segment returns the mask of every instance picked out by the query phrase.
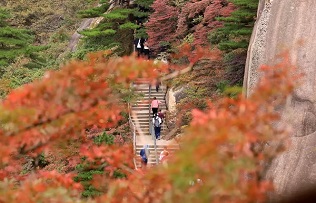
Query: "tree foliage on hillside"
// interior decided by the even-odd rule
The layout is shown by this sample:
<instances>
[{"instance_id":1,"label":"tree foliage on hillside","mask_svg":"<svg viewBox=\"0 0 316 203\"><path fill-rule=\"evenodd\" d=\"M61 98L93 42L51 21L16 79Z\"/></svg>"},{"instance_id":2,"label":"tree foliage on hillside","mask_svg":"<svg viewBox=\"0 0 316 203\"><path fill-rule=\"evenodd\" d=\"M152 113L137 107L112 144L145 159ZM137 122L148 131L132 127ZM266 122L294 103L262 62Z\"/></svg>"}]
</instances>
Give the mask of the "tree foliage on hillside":
<instances>
[{"instance_id":1,"label":"tree foliage on hillside","mask_svg":"<svg viewBox=\"0 0 316 203\"><path fill-rule=\"evenodd\" d=\"M229 85L241 85L243 80L244 68L250 36L254 25L258 0L209 0L193 1L156 0L153 5L154 13L151 15L147 24L150 45L154 52L159 52L164 47L172 48L172 46L186 42L195 45L210 45L213 47L217 47L226 52L224 59L224 65L227 73L225 77L225 81L229 81Z\"/></svg>"},{"instance_id":2,"label":"tree foliage on hillside","mask_svg":"<svg viewBox=\"0 0 316 203\"><path fill-rule=\"evenodd\" d=\"M105 175L105 168L109 165L105 162L92 162L87 160L86 157L81 157L81 163L76 166L76 170L78 173L74 178L75 181L81 183L84 189L82 193L83 198L84 197L94 197L102 194L102 190L97 190L92 184L92 183L94 176L99 175ZM94 144L101 146L102 145L112 145L117 144L115 141L115 136L104 132L103 133L97 136L93 139ZM114 170L114 178L124 178L125 174L121 173L120 170L116 170L115 172Z\"/></svg>"},{"instance_id":3,"label":"tree foliage on hillside","mask_svg":"<svg viewBox=\"0 0 316 203\"><path fill-rule=\"evenodd\" d=\"M192 36L190 42L194 45L208 45L207 35L211 32L223 24L215 19L218 17L227 17L234 10L234 6L226 0L213 0L191 1L186 1L156 0L152 6L155 12L151 15L149 21L146 25L149 36L149 42L152 48L155 50L159 49L160 44L171 44L177 42L183 42L187 37Z\"/></svg>"},{"instance_id":4,"label":"tree foliage on hillside","mask_svg":"<svg viewBox=\"0 0 316 203\"><path fill-rule=\"evenodd\" d=\"M149 21L150 22L146 23L147 31L149 38L148 42L151 49L157 51L163 43L169 43L175 40L175 34L178 16L178 10L175 6L169 5L169 0L157 0L153 3L152 8L154 9L154 13L150 15Z\"/></svg>"},{"instance_id":5,"label":"tree foliage on hillside","mask_svg":"<svg viewBox=\"0 0 316 203\"><path fill-rule=\"evenodd\" d=\"M254 25L258 4L258 0L229 0L239 8L235 11L228 17L217 17L217 20L224 22L224 27L220 28L215 32L211 34L211 42L219 45L220 50L231 51L240 48L246 49L248 47L250 36L252 32L252 29Z\"/></svg>"},{"instance_id":6,"label":"tree foliage on hillside","mask_svg":"<svg viewBox=\"0 0 316 203\"><path fill-rule=\"evenodd\" d=\"M218 29L214 32L210 33L210 40L211 44L216 44L218 48L226 52L226 56L224 61L227 69L228 69L226 78L227 78L231 85L241 85L243 80L244 70L247 54L247 50L249 42L253 27L255 22L258 4L258 0L230 0L233 4L237 6L236 11L232 12L230 16L226 17L221 17L215 18L219 21L224 23L224 26Z\"/></svg>"},{"instance_id":7,"label":"tree foliage on hillside","mask_svg":"<svg viewBox=\"0 0 316 203\"><path fill-rule=\"evenodd\" d=\"M23 84L30 82L35 78L39 77L41 70L46 64L45 58L41 56L38 52L40 52L48 47L42 46L37 46L33 45L35 38L33 34L30 30L19 28L12 26L9 22L10 16L8 11L0 8L0 98L4 98L11 89L18 87Z\"/></svg>"},{"instance_id":8,"label":"tree foliage on hillside","mask_svg":"<svg viewBox=\"0 0 316 203\"><path fill-rule=\"evenodd\" d=\"M7 21L10 17L9 12L3 9L0 9L0 67L7 66L15 61L19 57L24 57L22 56L29 57L33 55L31 54L38 51L41 49L40 47L32 46L32 44L34 41L34 37L29 30L16 28L10 25ZM1 69L1 75L2 76L5 70Z\"/></svg>"},{"instance_id":9,"label":"tree foliage on hillside","mask_svg":"<svg viewBox=\"0 0 316 203\"><path fill-rule=\"evenodd\" d=\"M84 37L84 46L85 52L81 53L81 59L87 52L94 51L109 49L114 48L112 47L117 47L116 51L118 55L124 55L132 53L133 32L138 26L134 23L130 22L129 18L133 11L132 9L122 8L115 8L111 11L106 13L99 13L99 17L103 17L102 23L101 21L95 28L91 29L87 29L80 32Z\"/></svg>"},{"instance_id":10,"label":"tree foliage on hillside","mask_svg":"<svg viewBox=\"0 0 316 203\"><path fill-rule=\"evenodd\" d=\"M147 34L143 27L138 24L145 22L150 12L150 7L152 0L148 1L136 0L133 4L117 2L111 10L107 11L110 5L109 1L104 1L100 6L95 8L79 12L82 17L99 17L103 18L99 24L94 28L85 30L80 32L84 37L83 39L84 43L80 50L75 54L76 57L81 58L88 52L101 50L115 48L115 53L120 56L125 55L130 55L133 51L133 43L134 37L140 37L147 38Z\"/></svg>"},{"instance_id":11,"label":"tree foliage on hillside","mask_svg":"<svg viewBox=\"0 0 316 203\"><path fill-rule=\"evenodd\" d=\"M104 193L94 200L89 200L85 202L151 202L155 201L168 202L189 202L210 201L221 202L226 201L245 202L264 201L266 193L271 189L271 184L263 180L261 176L263 171L262 162L271 160L284 146L285 131L272 124L279 119L272 105L282 105L286 97L293 89L295 82L291 71L293 67L287 58L273 67L263 66L266 75L248 100L241 96L236 99L225 99L217 104L209 104L209 110L202 112L197 110L193 110L193 119L181 142L183 148L170 159L167 166L158 166L149 170L135 171L132 164L133 153L130 145L90 145L91 141L84 138L84 129L92 125L100 127L113 127L120 119L120 113L123 107L119 96L112 88L117 82L127 87L137 78L155 79L158 75L158 70L163 73L168 69L167 65L134 58L133 56L120 58L108 58L108 53L102 52L89 56L87 61L73 61L57 72L48 72L42 80L32 83L12 92L0 106L2 128L0 132L0 200L4 202L13 201L29 202L52 201L82 202L80 195L81 186L72 181L70 174L66 175L53 171L41 171L25 176L20 175L24 155L34 156L48 149L53 151L66 141L81 138L83 144L80 149L80 156L84 156L89 163L108 164L104 169L105 175L94 177L93 186ZM213 56L200 53L192 53L185 51L193 65L200 57ZM264 151L265 142L274 141L278 147ZM127 175L122 179L114 179L117 169ZM14 183L12 177L19 183Z\"/></svg>"},{"instance_id":12,"label":"tree foliage on hillside","mask_svg":"<svg viewBox=\"0 0 316 203\"><path fill-rule=\"evenodd\" d=\"M223 24L215 19L218 17L225 17L229 16L232 11L234 10L234 6L226 0L203 0L201 1L190 1L183 5L178 21L177 26L177 33L176 33L179 38L183 38L190 33L193 33L194 39L193 43L196 45L207 45L207 35L215 29L221 26Z\"/></svg>"},{"instance_id":13,"label":"tree foliage on hillside","mask_svg":"<svg viewBox=\"0 0 316 203\"><path fill-rule=\"evenodd\" d=\"M1 66L0 89L0 97L3 98L13 89L30 82L43 76L45 70L59 68L60 63L67 58L66 50L70 36L78 27L78 19L75 14L79 9L83 9L89 5L93 4L94 0L53 0L48 2L45 0L28 1L22 0L15 0L13 1L0 1L1 8L6 9L10 14L11 18L6 18L5 23L10 26L10 32L14 30L16 31L11 33L10 41L19 41L21 49L24 47L24 54L17 53L12 49L17 48L12 46L10 52L0 54L0 57L8 56L13 57L18 60L10 60L6 67ZM1 15L3 16L7 14L1 10ZM4 31L3 25L1 25L1 31ZM8 39L5 36L2 40ZM19 36L23 38L16 39ZM25 45L21 44L23 40ZM4 21L2 17L1 22Z\"/></svg>"}]
</instances>

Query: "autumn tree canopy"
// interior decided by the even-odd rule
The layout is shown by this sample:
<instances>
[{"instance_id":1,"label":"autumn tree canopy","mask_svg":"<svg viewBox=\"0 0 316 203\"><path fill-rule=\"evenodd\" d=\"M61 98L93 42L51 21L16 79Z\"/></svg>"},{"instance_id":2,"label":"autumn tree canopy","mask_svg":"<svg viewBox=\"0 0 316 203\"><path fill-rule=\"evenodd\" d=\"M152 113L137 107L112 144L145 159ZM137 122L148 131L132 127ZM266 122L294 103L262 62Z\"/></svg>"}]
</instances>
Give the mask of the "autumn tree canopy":
<instances>
[{"instance_id":1,"label":"autumn tree canopy","mask_svg":"<svg viewBox=\"0 0 316 203\"><path fill-rule=\"evenodd\" d=\"M173 42L191 42L195 47L184 45L173 57L177 59L185 58L188 63L183 66L168 64L156 63L131 56L117 57L110 51L102 51L88 55L86 60L78 60L70 61L59 70L46 72L43 78L12 91L0 104L0 202L156 202L266 202L268 192L273 191L273 184L264 178L265 168L278 153L285 149L288 132L276 125L280 118L276 110L284 104L286 98L294 89L298 76L292 72L296 68L291 64L287 54L283 54L279 62L271 66L261 66L263 77L249 99L239 95L232 98L224 98L218 101L207 101L207 106L204 111L196 109L192 110L192 119L180 139L181 149L167 160L167 164L137 171L133 164L134 152L130 143L117 143L111 135L103 134L93 138L86 136L86 129L96 128L109 129L117 126L127 109L123 91L132 92L129 87L131 83L140 78L153 81L160 77L164 80L170 79L190 70L201 58L210 61L219 60L217 50L204 49L197 45L204 45L209 32L227 23L230 27L242 17L246 17L251 24L252 11L245 16L239 12L231 13L237 6L254 9L256 4L246 5L250 0L234 0L236 6L225 0L203 0L199 1L175 0L155 0L152 6L153 12L147 25L150 46L154 51ZM86 49L98 44L97 50L112 47L118 42L123 43L125 39L130 39L134 29L138 27L130 18L147 14L137 13L142 6L148 8L148 2L137 0L139 6L136 10L129 8L116 8L104 14L110 5L103 1L101 7L82 12L86 16L104 16L102 23L94 29L82 32L86 37ZM29 172L24 168L27 157L38 159L48 154L69 153L65 161L72 166L76 166L76 170L63 172L57 168L46 170L38 167ZM227 40L239 40L238 35L230 35ZM249 30L240 29L234 33L243 32L249 35ZM7 14L0 14L0 23L5 18ZM81 197L95 196L89 200Z\"/></svg>"},{"instance_id":2,"label":"autumn tree canopy","mask_svg":"<svg viewBox=\"0 0 316 203\"><path fill-rule=\"evenodd\" d=\"M80 149L80 156L84 156L88 161L98 163L108 162L105 175L97 176L93 184L103 194L95 199L95 202L125 202L150 202L157 200L164 202L172 202L180 200L184 202L201 201L237 201L243 202L264 201L267 190L271 190L272 185L261 177L263 172L262 161L268 161L284 148L285 131L271 124L279 119L272 105L279 105L283 103L287 94L293 90L295 80L291 71L293 67L286 57L282 62L272 67L264 66L265 75L257 89L248 100L241 96L235 99L227 98L215 104L210 103L207 112L193 111L193 119L181 142L182 149L170 159L167 166L159 166L147 171L135 171L131 162L133 155L130 145L92 145L84 138ZM72 201L80 201L80 186L72 180L71 174L63 175L55 171L38 171L34 174L22 175L23 155L35 155L48 149L53 150L66 140L82 138L84 128L94 125L102 127L111 127L120 120L119 114L124 108L119 98L112 88L116 82L127 86L137 78L156 78L158 70L165 73L168 66L138 59L133 56L120 58L108 58L104 51L90 56L88 61L76 61L70 63L58 72L48 72L43 79L13 91L1 105L1 120L2 128L0 136L1 173L0 200L4 202L13 201L31 202L45 200L64 201L66 197ZM265 151L263 144L270 141L278 143L276 148ZM127 176L121 179L112 179L115 170L121 170ZM15 187L14 180L19 182L19 186Z\"/></svg>"},{"instance_id":3,"label":"autumn tree canopy","mask_svg":"<svg viewBox=\"0 0 316 203\"><path fill-rule=\"evenodd\" d=\"M148 43L152 50L156 50L157 51L161 45L162 44L164 44L172 42L175 38L175 34L178 16L178 8L175 7L171 5L169 5L169 0L157 0L153 3L152 8L154 9L154 13L150 15L148 23L146 23L147 31L149 38Z\"/></svg>"}]
</instances>

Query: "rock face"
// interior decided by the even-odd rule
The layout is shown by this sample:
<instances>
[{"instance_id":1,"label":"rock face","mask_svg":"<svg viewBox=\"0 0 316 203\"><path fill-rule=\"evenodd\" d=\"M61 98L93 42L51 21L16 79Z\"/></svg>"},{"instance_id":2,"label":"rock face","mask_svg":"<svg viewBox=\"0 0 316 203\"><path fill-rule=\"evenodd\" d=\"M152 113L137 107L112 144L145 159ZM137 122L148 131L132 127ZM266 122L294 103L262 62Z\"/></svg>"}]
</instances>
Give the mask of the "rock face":
<instances>
[{"instance_id":1,"label":"rock face","mask_svg":"<svg viewBox=\"0 0 316 203\"><path fill-rule=\"evenodd\" d=\"M315 184L316 182L316 42L315 38L316 34L316 0L260 0L258 11L257 21L254 29L249 47L247 61L245 71L244 86L246 95L250 94L260 76L258 73L258 67L262 64L272 65L276 60L276 55L288 49L290 53L291 61L298 66L299 70L306 74L302 85L296 89L294 93L289 99L287 105L282 112L282 121L290 125L292 129L292 133L291 140L292 144L289 150L275 159L268 171L268 177L272 177L276 187L276 193L282 195L287 195Z\"/></svg>"}]
</instances>

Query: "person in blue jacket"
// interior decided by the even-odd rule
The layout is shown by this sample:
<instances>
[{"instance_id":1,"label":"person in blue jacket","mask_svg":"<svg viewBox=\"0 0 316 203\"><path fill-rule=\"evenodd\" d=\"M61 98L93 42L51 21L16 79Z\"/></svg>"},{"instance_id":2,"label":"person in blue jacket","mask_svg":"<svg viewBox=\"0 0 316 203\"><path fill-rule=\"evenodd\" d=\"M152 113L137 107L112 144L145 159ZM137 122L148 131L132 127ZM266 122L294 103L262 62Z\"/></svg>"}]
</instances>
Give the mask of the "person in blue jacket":
<instances>
[{"instance_id":1,"label":"person in blue jacket","mask_svg":"<svg viewBox=\"0 0 316 203\"><path fill-rule=\"evenodd\" d=\"M148 145L144 145L144 146L140 151L141 160L142 166L146 166L148 162L149 151L148 148L149 146Z\"/></svg>"}]
</instances>

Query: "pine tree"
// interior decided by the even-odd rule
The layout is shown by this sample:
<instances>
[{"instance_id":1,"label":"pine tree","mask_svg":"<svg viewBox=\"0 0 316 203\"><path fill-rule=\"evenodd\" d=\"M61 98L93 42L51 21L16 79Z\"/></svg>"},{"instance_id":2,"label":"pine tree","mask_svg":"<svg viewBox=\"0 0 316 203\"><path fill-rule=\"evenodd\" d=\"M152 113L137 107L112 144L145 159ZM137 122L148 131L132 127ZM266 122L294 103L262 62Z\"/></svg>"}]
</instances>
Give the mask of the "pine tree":
<instances>
[{"instance_id":1,"label":"pine tree","mask_svg":"<svg viewBox=\"0 0 316 203\"><path fill-rule=\"evenodd\" d=\"M80 32L84 37L84 44L81 50L74 54L79 58L83 58L88 52L109 49L116 47L115 53L119 55L126 55L132 53L133 49L133 34L135 29L140 28L134 21L136 15L140 17L149 15L146 12L142 11L137 7L136 8L120 7L116 7L112 10L108 12L104 12L109 8L109 3L105 2L99 7L84 11L80 11L79 14L83 17L103 17L103 19L96 27L92 29L88 29Z\"/></svg>"},{"instance_id":2,"label":"pine tree","mask_svg":"<svg viewBox=\"0 0 316 203\"><path fill-rule=\"evenodd\" d=\"M100 6L85 10L79 11L78 14L81 18L92 18L100 16L100 14L101 14L107 11L110 6L110 4L106 2L100 5Z\"/></svg>"},{"instance_id":3,"label":"pine tree","mask_svg":"<svg viewBox=\"0 0 316 203\"><path fill-rule=\"evenodd\" d=\"M108 1L102 1L100 6L89 10L79 11L80 17L84 18L99 17L103 17L103 19L95 28L84 30L79 33L84 35L82 48L72 55L81 59L89 52L114 48L114 53L121 56L131 54L133 51L133 43L134 37L139 38L148 38L146 30L141 24L146 22L150 13L152 12L151 5L154 0L136 0L131 4L127 1L114 1L115 7L111 11L107 11L110 5Z\"/></svg>"},{"instance_id":4,"label":"pine tree","mask_svg":"<svg viewBox=\"0 0 316 203\"><path fill-rule=\"evenodd\" d=\"M211 44L218 46L218 48L226 52L224 63L227 69L228 69L226 79L230 81L230 85L241 85L243 80L244 70L247 54L247 50L250 38L255 21L258 3L258 0L228 0L233 3L238 8L228 17L221 17L215 18L224 23L224 26L218 29L210 34L210 40Z\"/></svg>"},{"instance_id":5,"label":"pine tree","mask_svg":"<svg viewBox=\"0 0 316 203\"><path fill-rule=\"evenodd\" d=\"M141 23L143 23L142 24L147 22L149 17L152 12L153 14L153 10L151 7L152 3L153 5L154 0L135 0L134 5L135 3L135 8L133 13L134 19L138 24ZM148 38L147 30L145 26L141 26L135 30L135 37L138 38Z\"/></svg>"},{"instance_id":6,"label":"pine tree","mask_svg":"<svg viewBox=\"0 0 316 203\"><path fill-rule=\"evenodd\" d=\"M240 48L244 49L248 47L249 40L251 35L255 20L258 3L258 0L229 0L239 8L235 11L228 17L218 17L217 20L224 22L224 27L220 28L215 32L211 34L210 38L212 44L218 44L221 50L230 51Z\"/></svg>"},{"instance_id":7,"label":"pine tree","mask_svg":"<svg viewBox=\"0 0 316 203\"><path fill-rule=\"evenodd\" d=\"M10 17L9 13L5 10L4 9L0 9L0 66L6 66L15 61L16 58L20 56L29 56L34 52L39 50L34 46L31 46L32 41L33 43L34 38L28 30L24 29L15 28L9 25L6 20Z\"/></svg>"}]
</instances>

